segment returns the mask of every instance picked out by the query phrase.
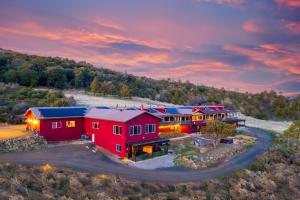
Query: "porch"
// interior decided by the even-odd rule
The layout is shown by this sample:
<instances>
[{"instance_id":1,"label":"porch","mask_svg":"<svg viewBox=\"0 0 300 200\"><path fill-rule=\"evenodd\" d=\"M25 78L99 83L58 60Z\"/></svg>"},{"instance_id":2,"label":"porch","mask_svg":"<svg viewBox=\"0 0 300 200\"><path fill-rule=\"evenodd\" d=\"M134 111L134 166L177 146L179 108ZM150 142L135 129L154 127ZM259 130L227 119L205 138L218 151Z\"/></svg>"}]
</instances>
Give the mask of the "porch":
<instances>
[{"instance_id":1,"label":"porch","mask_svg":"<svg viewBox=\"0 0 300 200\"><path fill-rule=\"evenodd\" d=\"M139 142L127 143L127 155L128 159L135 161L145 160L146 159L155 157L165 155L168 153L169 139L161 138L160 138L152 140Z\"/></svg>"}]
</instances>

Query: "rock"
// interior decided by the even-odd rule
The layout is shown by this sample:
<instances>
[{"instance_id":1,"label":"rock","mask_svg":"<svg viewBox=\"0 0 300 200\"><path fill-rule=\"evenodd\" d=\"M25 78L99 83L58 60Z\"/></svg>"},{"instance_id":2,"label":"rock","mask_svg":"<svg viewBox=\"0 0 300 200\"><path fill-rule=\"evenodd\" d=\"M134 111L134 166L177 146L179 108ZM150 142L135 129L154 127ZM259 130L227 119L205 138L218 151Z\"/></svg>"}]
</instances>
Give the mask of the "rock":
<instances>
[{"instance_id":1,"label":"rock","mask_svg":"<svg viewBox=\"0 0 300 200\"><path fill-rule=\"evenodd\" d=\"M27 188L23 187L22 185L18 184L19 185L15 185L17 186L15 187L17 192L18 192L23 196L27 197L28 196L28 192Z\"/></svg>"},{"instance_id":2,"label":"rock","mask_svg":"<svg viewBox=\"0 0 300 200\"><path fill-rule=\"evenodd\" d=\"M43 137L39 136L27 136L25 137L13 138L5 140L1 140L0 143L0 152L15 152L32 150L45 148L47 143L45 139Z\"/></svg>"},{"instance_id":3,"label":"rock","mask_svg":"<svg viewBox=\"0 0 300 200\"><path fill-rule=\"evenodd\" d=\"M20 195L13 195L9 197L9 200L24 200L24 198Z\"/></svg>"}]
</instances>

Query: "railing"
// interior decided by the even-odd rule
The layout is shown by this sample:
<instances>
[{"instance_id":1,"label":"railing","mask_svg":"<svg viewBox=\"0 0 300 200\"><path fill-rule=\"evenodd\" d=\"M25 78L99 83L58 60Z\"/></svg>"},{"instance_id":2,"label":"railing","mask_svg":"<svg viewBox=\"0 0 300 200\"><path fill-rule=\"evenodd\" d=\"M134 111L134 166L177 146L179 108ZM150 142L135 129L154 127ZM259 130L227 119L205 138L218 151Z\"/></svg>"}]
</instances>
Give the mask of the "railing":
<instances>
[{"instance_id":1,"label":"railing","mask_svg":"<svg viewBox=\"0 0 300 200\"><path fill-rule=\"evenodd\" d=\"M151 154L144 153L135 157L135 161L140 161L145 160L151 158L158 157L164 155L168 154L167 153L167 151L163 150L154 152Z\"/></svg>"},{"instance_id":2,"label":"railing","mask_svg":"<svg viewBox=\"0 0 300 200\"><path fill-rule=\"evenodd\" d=\"M190 124L193 122L190 120L186 120L188 121L166 121L160 122L160 125L168 125L183 124Z\"/></svg>"}]
</instances>

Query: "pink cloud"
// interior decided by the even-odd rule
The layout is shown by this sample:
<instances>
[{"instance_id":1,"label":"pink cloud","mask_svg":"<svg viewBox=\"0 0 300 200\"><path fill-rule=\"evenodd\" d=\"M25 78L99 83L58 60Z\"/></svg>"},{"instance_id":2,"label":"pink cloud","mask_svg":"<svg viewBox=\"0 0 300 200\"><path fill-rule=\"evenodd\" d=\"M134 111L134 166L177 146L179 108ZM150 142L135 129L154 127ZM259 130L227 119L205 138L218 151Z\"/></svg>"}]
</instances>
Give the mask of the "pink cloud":
<instances>
[{"instance_id":1,"label":"pink cloud","mask_svg":"<svg viewBox=\"0 0 300 200\"><path fill-rule=\"evenodd\" d=\"M211 2L219 4L226 4L232 6L237 6L242 5L246 3L246 0L196 0L199 2Z\"/></svg>"},{"instance_id":2,"label":"pink cloud","mask_svg":"<svg viewBox=\"0 0 300 200\"><path fill-rule=\"evenodd\" d=\"M286 24L286 26L288 29L290 31L295 34L300 34L300 23L298 22L290 22Z\"/></svg>"},{"instance_id":3,"label":"pink cloud","mask_svg":"<svg viewBox=\"0 0 300 200\"><path fill-rule=\"evenodd\" d=\"M241 47L234 45L225 45L224 49L228 51L234 52L251 58L251 60L262 63L266 66L271 70L279 70L285 73L287 72L291 74L298 75L300 74L300 66L299 47L295 46L283 46L279 44L264 44L254 48L247 48Z\"/></svg>"},{"instance_id":4,"label":"pink cloud","mask_svg":"<svg viewBox=\"0 0 300 200\"><path fill-rule=\"evenodd\" d=\"M264 32L266 31L264 27L256 21L254 20L248 20L244 22L243 25L243 30L247 32L254 33L259 33Z\"/></svg>"},{"instance_id":5,"label":"pink cloud","mask_svg":"<svg viewBox=\"0 0 300 200\"><path fill-rule=\"evenodd\" d=\"M279 6L283 6L292 7L299 8L300 6L300 1L298 0L275 0L275 1Z\"/></svg>"}]
</instances>

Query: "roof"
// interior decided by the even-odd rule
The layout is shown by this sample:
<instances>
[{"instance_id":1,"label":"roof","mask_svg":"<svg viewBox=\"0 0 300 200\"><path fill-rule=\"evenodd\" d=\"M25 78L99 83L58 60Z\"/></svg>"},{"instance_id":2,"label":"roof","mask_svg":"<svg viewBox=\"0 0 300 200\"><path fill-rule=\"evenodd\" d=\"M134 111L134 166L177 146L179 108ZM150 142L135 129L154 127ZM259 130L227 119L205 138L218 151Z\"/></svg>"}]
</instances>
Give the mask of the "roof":
<instances>
[{"instance_id":1,"label":"roof","mask_svg":"<svg viewBox=\"0 0 300 200\"><path fill-rule=\"evenodd\" d=\"M222 122L230 123L239 122L244 122L247 120L243 119L242 119L235 117L231 118L227 118L222 120Z\"/></svg>"},{"instance_id":2,"label":"roof","mask_svg":"<svg viewBox=\"0 0 300 200\"><path fill-rule=\"evenodd\" d=\"M149 144L160 143L167 143L171 140L164 138L159 138L155 139L149 140L137 142L127 142L127 145L131 145L136 146Z\"/></svg>"},{"instance_id":3,"label":"roof","mask_svg":"<svg viewBox=\"0 0 300 200\"><path fill-rule=\"evenodd\" d=\"M37 117L38 119L53 118L57 118L76 117L83 117L88 109L85 107L32 107L26 111L25 115L30 111L32 111L36 118Z\"/></svg>"},{"instance_id":4,"label":"roof","mask_svg":"<svg viewBox=\"0 0 300 200\"><path fill-rule=\"evenodd\" d=\"M89 110L85 116L85 117L90 118L100 119L107 120L123 122L126 122L132 119L145 113L157 118L160 118L148 112L141 110L133 110L109 109L97 109L93 108Z\"/></svg>"},{"instance_id":5,"label":"roof","mask_svg":"<svg viewBox=\"0 0 300 200\"><path fill-rule=\"evenodd\" d=\"M192 115L195 113L191 110L193 109L185 108L178 108L177 111L179 114L186 115Z\"/></svg>"},{"instance_id":6,"label":"roof","mask_svg":"<svg viewBox=\"0 0 300 200\"><path fill-rule=\"evenodd\" d=\"M166 108L165 109L167 114L178 115L181 113L178 113L178 111L176 107L168 107Z\"/></svg>"},{"instance_id":7,"label":"roof","mask_svg":"<svg viewBox=\"0 0 300 200\"><path fill-rule=\"evenodd\" d=\"M110 109L110 107L106 106L98 106L95 108L100 109Z\"/></svg>"}]
</instances>

